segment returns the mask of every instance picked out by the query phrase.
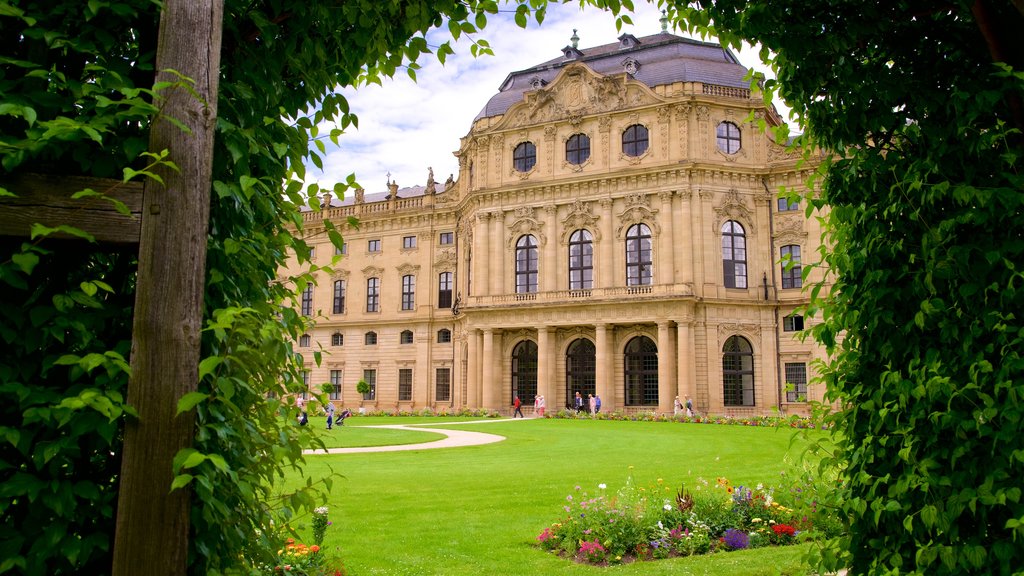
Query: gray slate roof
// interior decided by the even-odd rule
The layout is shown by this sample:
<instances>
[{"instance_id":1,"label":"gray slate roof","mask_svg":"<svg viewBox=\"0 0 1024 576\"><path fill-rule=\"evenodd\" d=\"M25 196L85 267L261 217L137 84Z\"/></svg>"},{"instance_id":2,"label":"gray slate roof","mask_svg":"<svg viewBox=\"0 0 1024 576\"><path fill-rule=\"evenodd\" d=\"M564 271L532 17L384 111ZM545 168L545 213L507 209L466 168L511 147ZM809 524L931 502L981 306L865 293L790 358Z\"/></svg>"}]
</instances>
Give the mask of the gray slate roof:
<instances>
[{"instance_id":1,"label":"gray slate roof","mask_svg":"<svg viewBox=\"0 0 1024 576\"><path fill-rule=\"evenodd\" d=\"M534 90L532 82L536 79L549 84L567 64L580 61L599 74L608 75L624 73L623 62L632 57L640 66L633 78L651 87L679 82L698 82L736 88L749 88L749 82L743 78L748 71L729 50L717 44L690 39L664 32L637 39L624 33L618 42L580 50L582 56L571 59L562 56L527 69L509 74L496 95L491 98L474 120L504 114L512 105L521 101L525 92ZM622 47L632 42L634 47ZM566 51L573 50L567 46Z\"/></svg>"}]
</instances>

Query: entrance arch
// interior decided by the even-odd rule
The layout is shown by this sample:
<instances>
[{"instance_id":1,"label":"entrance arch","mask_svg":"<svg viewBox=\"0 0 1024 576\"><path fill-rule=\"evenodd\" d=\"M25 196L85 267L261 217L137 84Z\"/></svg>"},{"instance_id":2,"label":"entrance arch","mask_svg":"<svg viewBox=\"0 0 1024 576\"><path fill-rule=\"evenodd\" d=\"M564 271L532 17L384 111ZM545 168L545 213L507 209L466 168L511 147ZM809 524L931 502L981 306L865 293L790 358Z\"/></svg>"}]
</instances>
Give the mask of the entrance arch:
<instances>
[{"instance_id":1,"label":"entrance arch","mask_svg":"<svg viewBox=\"0 0 1024 576\"><path fill-rule=\"evenodd\" d=\"M538 354L537 344L530 340L524 340L515 346L512 353L511 363L512 367L511 374L512 389L509 403L510 405L517 394L524 405L533 405L537 392Z\"/></svg>"},{"instance_id":2,"label":"entrance arch","mask_svg":"<svg viewBox=\"0 0 1024 576\"><path fill-rule=\"evenodd\" d=\"M656 344L649 338L645 336L637 336L627 343L624 350L624 393L626 406L658 406L658 352Z\"/></svg>"},{"instance_id":3,"label":"entrance arch","mask_svg":"<svg viewBox=\"0 0 1024 576\"><path fill-rule=\"evenodd\" d=\"M582 337L571 342L566 351L566 404L571 406L575 394L578 390L584 399L588 399L588 394L596 394L596 346L589 340Z\"/></svg>"}]
</instances>

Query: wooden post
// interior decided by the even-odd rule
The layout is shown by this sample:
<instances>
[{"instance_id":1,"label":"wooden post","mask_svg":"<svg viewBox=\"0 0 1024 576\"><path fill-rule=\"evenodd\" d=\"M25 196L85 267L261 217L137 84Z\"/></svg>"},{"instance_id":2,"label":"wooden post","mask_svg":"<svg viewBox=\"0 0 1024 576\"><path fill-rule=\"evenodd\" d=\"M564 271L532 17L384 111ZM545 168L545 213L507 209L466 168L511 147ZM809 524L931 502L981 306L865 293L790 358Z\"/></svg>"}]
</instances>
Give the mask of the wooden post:
<instances>
[{"instance_id":1,"label":"wooden post","mask_svg":"<svg viewBox=\"0 0 1024 576\"><path fill-rule=\"evenodd\" d=\"M126 424L116 524L113 576L186 574L189 526L189 493L184 490L171 491L173 456L191 444L194 432L194 413L176 415L177 402L183 395L197 388L202 303L203 299L215 121L218 88L223 11L223 0L165 0L160 23L156 69L171 69L194 80L197 97L184 89L172 88L163 92L162 114L179 120L191 129L191 135L162 118L155 119L150 134L150 151L168 150L180 172L161 167L157 169L165 184L147 180L144 190L129 387L127 399L140 416ZM179 77L160 71L157 80L176 82Z\"/></svg>"}]
</instances>

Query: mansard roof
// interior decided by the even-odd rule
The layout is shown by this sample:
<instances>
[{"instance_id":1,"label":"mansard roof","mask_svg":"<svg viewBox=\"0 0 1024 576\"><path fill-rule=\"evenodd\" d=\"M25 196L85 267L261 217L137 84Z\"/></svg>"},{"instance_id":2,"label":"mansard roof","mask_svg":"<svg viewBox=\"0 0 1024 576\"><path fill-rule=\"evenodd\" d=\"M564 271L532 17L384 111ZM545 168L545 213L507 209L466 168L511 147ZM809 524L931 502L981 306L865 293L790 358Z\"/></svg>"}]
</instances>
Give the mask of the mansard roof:
<instances>
[{"instance_id":1,"label":"mansard roof","mask_svg":"<svg viewBox=\"0 0 1024 576\"><path fill-rule=\"evenodd\" d=\"M514 104L523 100L524 93L538 88L552 81L565 66L577 62L582 63L595 72L604 75L629 73L631 78L652 87L680 82L696 82L736 88L749 88L749 81L744 79L748 71L729 50L718 44L685 38L666 32L639 38L624 33L617 42L581 50L568 45L563 51L563 55L530 68L509 74L499 89L477 116L475 120L504 114Z\"/></svg>"}]
</instances>

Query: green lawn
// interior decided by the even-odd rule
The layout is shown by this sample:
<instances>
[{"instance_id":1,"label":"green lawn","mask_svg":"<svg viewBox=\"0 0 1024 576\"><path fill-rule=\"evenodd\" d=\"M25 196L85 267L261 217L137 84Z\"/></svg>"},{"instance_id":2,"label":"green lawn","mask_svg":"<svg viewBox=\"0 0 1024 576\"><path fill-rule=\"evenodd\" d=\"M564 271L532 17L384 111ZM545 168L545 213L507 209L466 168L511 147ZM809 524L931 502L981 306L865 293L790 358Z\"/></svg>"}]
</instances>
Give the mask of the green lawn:
<instances>
[{"instance_id":1,"label":"green lawn","mask_svg":"<svg viewBox=\"0 0 1024 576\"><path fill-rule=\"evenodd\" d=\"M424 443L444 439L444 434L430 432L384 428L370 428L369 426L404 424L437 423L438 418L409 418L398 421L394 418L386 418L354 417L346 419L344 426L335 426L330 430L326 430L326 417L309 417L309 425L327 448L380 446Z\"/></svg>"},{"instance_id":2,"label":"green lawn","mask_svg":"<svg viewBox=\"0 0 1024 576\"><path fill-rule=\"evenodd\" d=\"M538 549L535 538L545 526L559 519L566 496L578 485L594 494L601 482L611 491L619 489L630 474L639 485L654 485L660 477L673 491L683 481L692 487L698 478L712 480L723 475L736 484L775 483L784 467L799 457L803 442L792 443L794 430L695 424L548 419L477 423L452 423L446 426L503 435L508 439L494 444L463 448L393 452L307 456L306 476L316 478L333 469L345 477L335 482L328 505L333 524L328 530L324 548L342 558L350 576L383 575L493 576L543 574L675 575L696 574L746 575L801 574L799 559L805 547L769 548L599 568L575 564ZM422 418L386 418L381 422L353 417L341 432L350 433L357 423L424 423ZM388 433L381 429L363 429L362 434ZM295 475L288 480L295 485L304 480ZM446 420L427 418L426 422L436 425Z\"/></svg>"}]
</instances>

